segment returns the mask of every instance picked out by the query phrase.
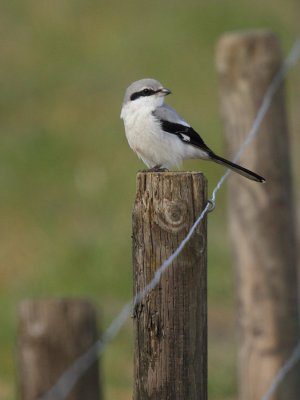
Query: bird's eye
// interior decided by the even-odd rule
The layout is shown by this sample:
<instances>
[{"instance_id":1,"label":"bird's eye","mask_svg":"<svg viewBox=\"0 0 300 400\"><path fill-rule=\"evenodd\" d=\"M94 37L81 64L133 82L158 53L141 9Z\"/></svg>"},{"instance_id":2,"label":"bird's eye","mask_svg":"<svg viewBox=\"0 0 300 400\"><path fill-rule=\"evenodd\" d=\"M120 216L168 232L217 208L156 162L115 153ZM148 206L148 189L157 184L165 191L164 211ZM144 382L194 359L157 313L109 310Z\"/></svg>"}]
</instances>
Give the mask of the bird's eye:
<instances>
[{"instance_id":1,"label":"bird's eye","mask_svg":"<svg viewBox=\"0 0 300 400\"><path fill-rule=\"evenodd\" d=\"M149 95L150 93L150 89L146 88L144 90L143 88L143 92L145 95Z\"/></svg>"}]
</instances>

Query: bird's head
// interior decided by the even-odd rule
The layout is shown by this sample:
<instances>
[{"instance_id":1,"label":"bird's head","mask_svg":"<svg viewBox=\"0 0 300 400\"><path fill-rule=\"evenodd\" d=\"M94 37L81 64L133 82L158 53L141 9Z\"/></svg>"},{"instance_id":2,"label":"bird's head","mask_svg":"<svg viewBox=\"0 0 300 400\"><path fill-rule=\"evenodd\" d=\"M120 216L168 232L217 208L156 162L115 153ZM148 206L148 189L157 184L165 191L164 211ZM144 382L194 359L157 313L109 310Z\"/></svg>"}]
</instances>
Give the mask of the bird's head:
<instances>
[{"instance_id":1,"label":"bird's head","mask_svg":"<svg viewBox=\"0 0 300 400\"><path fill-rule=\"evenodd\" d=\"M152 79L148 78L133 82L126 90L123 103L123 106L132 103L139 106L149 106L154 108L158 107L162 105L164 101L164 97L172 92L168 89L163 87L163 85L159 81Z\"/></svg>"}]
</instances>

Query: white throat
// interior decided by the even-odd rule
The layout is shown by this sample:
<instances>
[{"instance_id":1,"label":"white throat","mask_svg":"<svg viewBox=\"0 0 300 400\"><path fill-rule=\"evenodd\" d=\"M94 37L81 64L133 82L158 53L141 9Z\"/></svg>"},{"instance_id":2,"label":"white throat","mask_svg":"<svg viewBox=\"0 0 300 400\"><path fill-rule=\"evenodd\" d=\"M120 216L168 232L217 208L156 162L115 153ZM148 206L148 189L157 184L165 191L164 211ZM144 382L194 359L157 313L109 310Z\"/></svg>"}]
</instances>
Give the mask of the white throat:
<instances>
[{"instance_id":1,"label":"white throat","mask_svg":"<svg viewBox=\"0 0 300 400\"><path fill-rule=\"evenodd\" d=\"M150 113L156 109L157 108L163 105L164 101L164 97L162 96L150 96L146 97L141 97L135 100L126 102L122 107L121 112L120 118L124 120L125 121L127 117L131 117L138 112L146 113Z\"/></svg>"}]
</instances>

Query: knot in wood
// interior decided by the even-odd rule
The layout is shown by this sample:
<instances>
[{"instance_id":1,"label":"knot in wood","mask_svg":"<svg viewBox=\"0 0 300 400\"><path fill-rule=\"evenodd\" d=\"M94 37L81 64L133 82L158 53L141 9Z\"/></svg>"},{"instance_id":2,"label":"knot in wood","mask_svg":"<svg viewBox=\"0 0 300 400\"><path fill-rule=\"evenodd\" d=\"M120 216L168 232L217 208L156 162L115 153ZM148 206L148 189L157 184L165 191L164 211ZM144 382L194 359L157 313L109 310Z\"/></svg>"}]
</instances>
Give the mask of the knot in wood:
<instances>
[{"instance_id":1,"label":"knot in wood","mask_svg":"<svg viewBox=\"0 0 300 400\"><path fill-rule=\"evenodd\" d=\"M157 205L157 209L155 215L155 221L162 229L171 233L176 233L187 227L188 223L188 209L186 201L177 202L166 199L163 199L162 203Z\"/></svg>"}]
</instances>

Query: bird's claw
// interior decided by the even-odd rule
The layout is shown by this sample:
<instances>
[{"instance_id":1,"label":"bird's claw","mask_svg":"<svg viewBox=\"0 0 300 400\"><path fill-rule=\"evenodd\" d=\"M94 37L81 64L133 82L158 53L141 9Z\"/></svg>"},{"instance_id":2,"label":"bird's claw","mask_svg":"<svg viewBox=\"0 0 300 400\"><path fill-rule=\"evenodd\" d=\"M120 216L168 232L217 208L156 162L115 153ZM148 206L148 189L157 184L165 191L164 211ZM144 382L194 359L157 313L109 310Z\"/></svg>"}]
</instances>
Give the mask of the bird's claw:
<instances>
[{"instance_id":1,"label":"bird's claw","mask_svg":"<svg viewBox=\"0 0 300 400\"><path fill-rule=\"evenodd\" d=\"M158 165L154 166L154 167L147 170L149 172L166 172L170 171L168 169L161 166L161 165Z\"/></svg>"}]
</instances>

